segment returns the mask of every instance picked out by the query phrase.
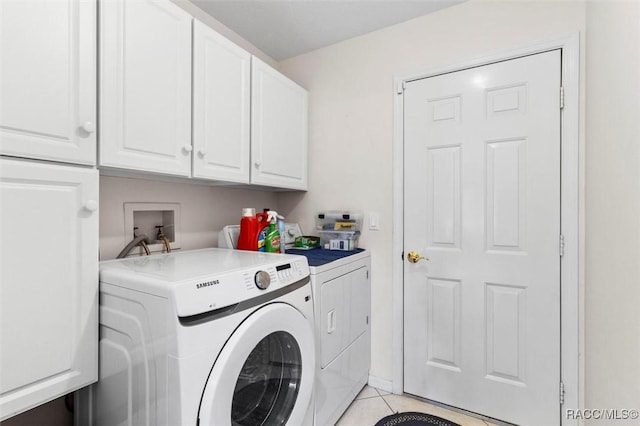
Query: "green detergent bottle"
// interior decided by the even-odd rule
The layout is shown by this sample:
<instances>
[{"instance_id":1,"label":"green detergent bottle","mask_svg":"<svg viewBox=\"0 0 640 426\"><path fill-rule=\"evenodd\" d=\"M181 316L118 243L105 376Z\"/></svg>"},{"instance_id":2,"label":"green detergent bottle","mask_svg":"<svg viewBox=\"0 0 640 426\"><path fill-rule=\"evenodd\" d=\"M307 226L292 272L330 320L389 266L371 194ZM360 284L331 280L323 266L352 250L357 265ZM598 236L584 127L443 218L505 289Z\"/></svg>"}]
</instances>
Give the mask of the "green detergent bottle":
<instances>
[{"instance_id":1,"label":"green detergent bottle","mask_svg":"<svg viewBox=\"0 0 640 426\"><path fill-rule=\"evenodd\" d=\"M276 222L271 222L268 228L265 239L265 244L266 252L277 253L281 253L280 246L281 237L277 227Z\"/></svg>"}]
</instances>

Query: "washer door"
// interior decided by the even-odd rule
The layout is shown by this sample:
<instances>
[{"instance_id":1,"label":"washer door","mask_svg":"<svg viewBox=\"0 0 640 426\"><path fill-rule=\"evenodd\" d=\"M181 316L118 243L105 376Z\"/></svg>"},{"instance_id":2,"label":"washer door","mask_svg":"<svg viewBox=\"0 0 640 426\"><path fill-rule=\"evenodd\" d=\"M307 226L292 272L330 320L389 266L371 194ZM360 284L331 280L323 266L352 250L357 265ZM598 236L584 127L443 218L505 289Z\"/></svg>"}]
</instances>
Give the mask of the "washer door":
<instances>
[{"instance_id":1,"label":"washer door","mask_svg":"<svg viewBox=\"0 0 640 426\"><path fill-rule=\"evenodd\" d=\"M224 346L211 371L204 391L199 412L199 425L206 426L238 425L243 426L302 424L308 409L312 393L315 363L315 353L313 331L308 319L290 305L282 303L273 303L260 308L241 323Z\"/></svg>"}]
</instances>

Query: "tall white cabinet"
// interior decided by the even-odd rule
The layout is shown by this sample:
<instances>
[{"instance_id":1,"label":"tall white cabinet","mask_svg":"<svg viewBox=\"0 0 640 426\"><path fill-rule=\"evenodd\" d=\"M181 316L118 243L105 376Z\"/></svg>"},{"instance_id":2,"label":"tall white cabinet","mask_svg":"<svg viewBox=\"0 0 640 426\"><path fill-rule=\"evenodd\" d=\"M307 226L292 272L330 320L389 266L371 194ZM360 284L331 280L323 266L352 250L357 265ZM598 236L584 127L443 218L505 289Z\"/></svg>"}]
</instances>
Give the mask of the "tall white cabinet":
<instances>
[{"instance_id":1,"label":"tall white cabinet","mask_svg":"<svg viewBox=\"0 0 640 426\"><path fill-rule=\"evenodd\" d=\"M252 94L251 159L252 163L251 183L262 185L303 190L307 190L307 160L308 96L307 91L262 61L254 57L252 63Z\"/></svg>"},{"instance_id":2,"label":"tall white cabinet","mask_svg":"<svg viewBox=\"0 0 640 426\"><path fill-rule=\"evenodd\" d=\"M100 2L100 131L99 162L102 166L189 177L191 168L191 16L186 12L168 0L139 0L133 1L112 0Z\"/></svg>"},{"instance_id":3,"label":"tall white cabinet","mask_svg":"<svg viewBox=\"0 0 640 426\"><path fill-rule=\"evenodd\" d=\"M249 183L250 179L249 159L250 139L250 95L251 55L199 21L194 21L193 36L193 118L193 177L207 179L230 181L240 183Z\"/></svg>"},{"instance_id":4,"label":"tall white cabinet","mask_svg":"<svg viewBox=\"0 0 640 426\"><path fill-rule=\"evenodd\" d=\"M67 0L46 2L22 1L0 1L0 154L91 165L95 165L96 139L96 5L94 1L78 1Z\"/></svg>"},{"instance_id":5,"label":"tall white cabinet","mask_svg":"<svg viewBox=\"0 0 640 426\"><path fill-rule=\"evenodd\" d=\"M96 381L98 358L97 298L98 290L98 173L95 169L96 151L96 2L89 0L59 0L50 2L0 1L0 51L2 56L0 80L0 421Z\"/></svg>"},{"instance_id":6,"label":"tall white cabinet","mask_svg":"<svg viewBox=\"0 0 640 426\"><path fill-rule=\"evenodd\" d=\"M98 298L98 172L92 169L10 159L3 157L0 161L0 299L0 420L4 419L97 381Z\"/></svg>"}]
</instances>

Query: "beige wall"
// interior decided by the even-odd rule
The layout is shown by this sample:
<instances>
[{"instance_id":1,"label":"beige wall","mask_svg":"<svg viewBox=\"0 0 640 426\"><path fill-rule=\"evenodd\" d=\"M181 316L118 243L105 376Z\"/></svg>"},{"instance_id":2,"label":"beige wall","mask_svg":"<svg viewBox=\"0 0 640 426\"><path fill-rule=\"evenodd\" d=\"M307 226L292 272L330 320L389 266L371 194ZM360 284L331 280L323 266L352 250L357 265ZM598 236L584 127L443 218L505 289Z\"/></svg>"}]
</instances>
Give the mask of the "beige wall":
<instances>
[{"instance_id":1,"label":"beige wall","mask_svg":"<svg viewBox=\"0 0 640 426\"><path fill-rule=\"evenodd\" d=\"M381 231L364 231L360 244L372 250L372 366L371 375L383 381L392 380L392 286L402 284L392 282L392 150L394 78L458 63L502 50L519 48L540 41L585 32L585 5L581 2L533 2L471 1L420 18L281 62L280 69L310 91L309 175L310 189L307 194L279 195L281 209L303 224L303 229L311 229L313 213L322 208L381 212Z\"/></svg>"},{"instance_id":2,"label":"beige wall","mask_svg":"<svg viewBox=\"0 0 640 426\"><path fill-rule=\"evenodd\" d=\"M196 183L185 183L101 176L100 181L100 223L99 240L101 260L113 259L130 240L130 230L125 230L124 202L159 203L179 203L181 212L181 250L218 246L218 232L226 225L239 223L243 207L254 207L258 212L263 208L277 209L277 199L273 192L210 186Z\"/></svg>"},{"instance_id":3,"label":"beige wall","mask_svg":"<svg viewBox=\"0 0 640 426\"><path fill-rule=\"evenodd\" d=\"M587 139L586 146L586 304L585 309L586 327L586 406L592 408L640 408L640 244L640 1L617 2L590 2L587 6L586 68L587 95L586 120ZM638 420L624 424L640 424ZM613 424L609 420L597 424Z\"/></svg>"}]
</instances>

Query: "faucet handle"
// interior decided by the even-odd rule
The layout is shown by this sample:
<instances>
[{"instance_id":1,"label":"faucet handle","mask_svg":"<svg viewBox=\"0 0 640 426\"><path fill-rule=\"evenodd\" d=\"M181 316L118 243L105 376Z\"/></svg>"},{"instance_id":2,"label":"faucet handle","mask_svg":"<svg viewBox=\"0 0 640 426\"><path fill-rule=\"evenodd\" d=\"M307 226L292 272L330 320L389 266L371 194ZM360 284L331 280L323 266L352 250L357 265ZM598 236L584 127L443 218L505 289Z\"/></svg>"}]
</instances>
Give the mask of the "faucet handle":
<instances>
[{"instance_id":1,"label":"faucet handle","mask_svg":"<svg viewBox=\"0 0 640 426\"><path fill-rule=\"evenodd\" d=\"M164 226L162 225L156 225L155 227L157 231L157 238L160 239L164 237L164 231L163 233Z\"/></svg>"}]
</instances>

